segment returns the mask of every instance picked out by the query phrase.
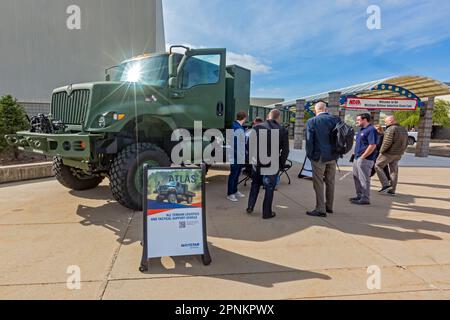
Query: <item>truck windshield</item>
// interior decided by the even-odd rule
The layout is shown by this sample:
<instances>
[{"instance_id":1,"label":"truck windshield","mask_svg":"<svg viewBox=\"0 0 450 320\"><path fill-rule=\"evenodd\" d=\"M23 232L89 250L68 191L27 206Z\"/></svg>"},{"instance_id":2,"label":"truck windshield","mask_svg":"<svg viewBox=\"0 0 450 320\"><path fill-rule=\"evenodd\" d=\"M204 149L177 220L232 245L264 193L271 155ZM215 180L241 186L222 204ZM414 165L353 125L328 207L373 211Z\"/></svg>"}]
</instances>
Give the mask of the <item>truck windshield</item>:
<instances>
[{"instance_id":1,"label":"truck windshield","mask_svg":"<svg viewBox=\"0 0 450 320\"><path fill-rule=\"evenodd\" d=\"M130 61L124 63L119 66L118 71L115 75L114 79L115 81L128 82L141 83L156 86L166 86L168 79L168 55L163 55L161 56L151 57L143 59Z\"/></svg>"}]
</instances>

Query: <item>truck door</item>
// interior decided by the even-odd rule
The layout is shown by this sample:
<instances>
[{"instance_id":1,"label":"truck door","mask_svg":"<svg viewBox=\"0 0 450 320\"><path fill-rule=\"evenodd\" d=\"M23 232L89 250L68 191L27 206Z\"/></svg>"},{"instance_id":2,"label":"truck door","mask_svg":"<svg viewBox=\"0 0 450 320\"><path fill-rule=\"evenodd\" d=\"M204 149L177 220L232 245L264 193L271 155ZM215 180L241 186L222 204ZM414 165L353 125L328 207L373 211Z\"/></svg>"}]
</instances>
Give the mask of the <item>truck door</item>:
<instances>
[{"instance_id":1,"label":"truck door","mask_svg":"<svg viewBox=\"0 0 450 320\"><path fill-rule=\"evenodd\" d=\"M185 110L183 119L180 119L184 128L193 128L195 121L202 121L204 130L212 128L223 129L225 125L225 117L226 75L225 71L226 65L226 49L199 49L197 50L189 50L183 59L178 69L178 84L177 89L172 91L172 95L173 103L183 106Z\"/></svg>"}]
</instances>

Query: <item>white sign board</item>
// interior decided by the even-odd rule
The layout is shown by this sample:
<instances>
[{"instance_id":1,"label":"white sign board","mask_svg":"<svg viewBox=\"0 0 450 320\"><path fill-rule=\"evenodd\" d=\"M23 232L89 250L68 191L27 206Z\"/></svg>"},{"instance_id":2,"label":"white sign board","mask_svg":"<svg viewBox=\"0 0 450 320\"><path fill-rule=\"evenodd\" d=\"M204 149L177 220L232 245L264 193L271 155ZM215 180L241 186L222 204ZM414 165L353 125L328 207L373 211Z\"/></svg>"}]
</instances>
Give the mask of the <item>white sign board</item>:
<instances>
[{"instance_id":1,"label":"white sign board","mask_svg":"<svg viewBox=\"0 0 450 320\"><path fill-rule=\"evenodd\" d=\"M413 111L417 109L418 105L418 101L415 99L386 99L354 98L347 98L346 109L365 110L404 110Z\"/></svg>"},{"instance_id":2,"label":"white sign board","mask_svg":"<svg viewBox=\"0 0 450 320\"><path fill-rule=\"evenodd\" d=\"M144 206L144 251L141 266L141 271L146 271L149 259L169 256L172 257L181 256L202 255L204 264L209 265L211 261L206 238L205 204L204 200L205 192L205 168L146 168L144 185L146 194Z\"/></svg>"},{"instance_id":3,"label":"white sign board","mask_svg":"<svg viewBox=\"0 0 450 320\"><path fill-rule=\"evenodd\" d=\"M201 255L204 253L202 212L201 208L188 208L184 209L172 209L158 213L148 214L147 223L147 231L148 235L147 242L147 255L149 259L167 256L178 256Z\"/></svg>"},{"instance_id":4,"label":"white sign board","mask_svg":"<svg viewBox=\"0 0 450 320\"><path fill-rule=\"evenodd\" d=\"M303 179L304 178L312 178L313 176L313 171L312 164L309 158L305 156L305 160L301 171L299 175L299 178Z\"/></svg>"}]
</instances>

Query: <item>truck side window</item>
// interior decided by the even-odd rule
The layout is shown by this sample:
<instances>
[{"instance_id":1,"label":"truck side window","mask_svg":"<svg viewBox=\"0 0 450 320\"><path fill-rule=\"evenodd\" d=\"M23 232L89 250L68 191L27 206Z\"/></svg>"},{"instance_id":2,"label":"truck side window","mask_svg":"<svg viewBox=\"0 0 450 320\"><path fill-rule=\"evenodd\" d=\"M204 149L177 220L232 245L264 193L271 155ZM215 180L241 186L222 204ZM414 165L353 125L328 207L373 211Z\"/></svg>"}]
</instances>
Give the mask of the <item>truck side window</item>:
<instances>
[{"instance_id":1,"label":"truck side window","mask_svg":"<svg viewBox=\"0 0 450 320\"><path fill-rule=\"evenodd\" d=\"M185 64L183 70L181 89L189 89L195 86L202 85L215 84L219 82L220 76L220 54L215 54L213 55L199 55L190 57Z\"/></svg>"}]
</instances>

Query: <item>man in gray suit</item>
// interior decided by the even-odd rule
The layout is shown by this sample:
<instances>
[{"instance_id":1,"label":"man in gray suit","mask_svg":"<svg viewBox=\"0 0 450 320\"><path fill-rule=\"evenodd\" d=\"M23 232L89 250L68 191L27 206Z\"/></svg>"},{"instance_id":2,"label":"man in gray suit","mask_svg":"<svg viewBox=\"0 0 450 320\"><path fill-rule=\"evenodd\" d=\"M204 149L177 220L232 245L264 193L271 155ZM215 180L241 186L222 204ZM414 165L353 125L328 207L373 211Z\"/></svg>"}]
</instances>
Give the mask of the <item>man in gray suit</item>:
<instances>
[{"instance_id":1,"label":"man in gray suit","mask_svg":"<svg viewBox=\"0 0 450 320\"><path fill-rule=\"evenodd\" d=\"M335 149L336 147L332 139L332 132L341 119L328 113L327 105L323 102L320 102L315 105L315 112L316 116L308 121L307 126L307 136L306 149L308 158L311 160L313 169L313 182L316 195L316 206L315 210L306 212L309 216L322 217L327 217L327 213L333 214L335 186L335 179L338 155ZM325 192L324 182L327 187Z\"/></svg>"}]
</instances>

